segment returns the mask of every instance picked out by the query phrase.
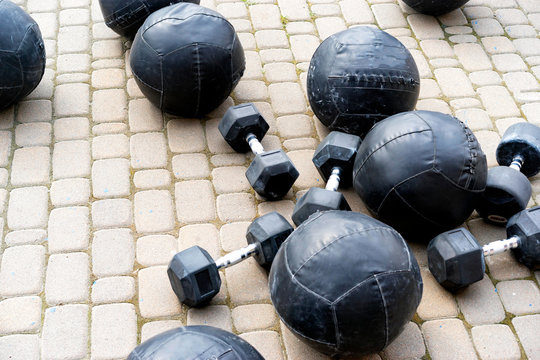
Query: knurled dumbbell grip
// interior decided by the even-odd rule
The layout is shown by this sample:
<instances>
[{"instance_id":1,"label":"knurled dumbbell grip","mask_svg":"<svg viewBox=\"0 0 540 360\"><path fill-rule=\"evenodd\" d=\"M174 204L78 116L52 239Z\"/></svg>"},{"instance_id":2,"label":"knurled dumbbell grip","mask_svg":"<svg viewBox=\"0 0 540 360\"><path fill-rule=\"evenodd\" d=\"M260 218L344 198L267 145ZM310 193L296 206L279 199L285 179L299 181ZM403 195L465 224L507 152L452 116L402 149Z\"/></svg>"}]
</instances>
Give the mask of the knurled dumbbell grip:
<instances>
[{"instance_id":1,"label":"knurled dumbbell grip","mask_svg":"<svg viewBox=\"0 0 540 360\"><path fill-rule=\"evenodd\" d=\"M218 258L215 262L217 269L225 268L231 266L240 262L249 257L254 255L258 253L258 244L251 244L243 248L233 251L222 257Z\"/></svg>"},{"instance_id":2,"label":"knurled dumbbell grip","mask_svg":"<svg viewBox=\"0 0 540 360\"><path fill-rule=\"evenodd\" d=\"M325 189L328 190L333 191L337 191L339 187L341 173L342 169L338 167L333 167L332 170L331 174L328 179Z\"/></svg>"},{"instance_id":3,"label":"knurled dumbbell grip","mask_svg":"<svg viewBox=\"0 0 540 360\"><path fill-rule=\"evenodd\" d=\"M508 251L510 249L519 247L520 241L519 237L514 236L504 240L495 241L487 244L482 247L484 256L488 256Z\"/></svg>"},{"instance_id":4,"label":"knurled dumbbell grip","mask_svg":"<svg viewBox=\"0 0 540 360\"><path fill-rule=\"evenodd\" d=\"M262 145L258 139L254 134L250 133L246 135L246 140L252 151L255 155L257 155L264 152L264 149Z\"/></svg>"}]
</instances>

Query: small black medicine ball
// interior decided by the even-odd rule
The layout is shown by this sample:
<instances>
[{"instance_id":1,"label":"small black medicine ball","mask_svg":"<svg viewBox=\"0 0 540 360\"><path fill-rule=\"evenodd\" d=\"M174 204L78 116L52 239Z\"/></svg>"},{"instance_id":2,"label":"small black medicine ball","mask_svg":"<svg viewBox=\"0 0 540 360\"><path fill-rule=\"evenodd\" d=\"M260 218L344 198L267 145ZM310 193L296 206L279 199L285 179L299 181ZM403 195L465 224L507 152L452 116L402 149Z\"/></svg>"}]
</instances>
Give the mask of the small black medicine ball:
<instances>
[{"instance_id":1,"label":"small black medicine ball","mask_svg":"<svg viewBox=\"0 0 540 360\"><path fill-rule=\"evenodd\" d=\"M403 112L388 118L375 125L365 138L359 148L355 161L353 173L353 182L354 188L371 212L382 221L395 228L409 241L427 241L440 233L461 225L473 212L475 197L485 189L487 177L487 163L485 155L472 131L461 121L449 115L428 111Z\"/></svg>"},{"instance_id":2,"label":"small black medicine ball","mask_svg":"<svg viewBox=\"0 0 540 360\"><path fill-rule=\"evenodd\" d=\"M442 15L452 11L460 7L470 0L403 0L406 4L415 10L421 13L429 15L436 16Z\"/></svg>"},{"instance_id":3,"label":"small black medicine ball","mask_svg":"<svg viewBox=\"0 0 540 360\"><path fill-rule=\"evenodd\" d=\"M40 30L36 22L18 6L7 0L0 0L0 109L6 108L31 93L41 81L44 73L46 62L45 48Z\"/></svg>"},{"instance_id":4,"label":"small black medicine ball","mask_svg":"<svg viewBox=\"0 0 540 360\"><path fill-rule=\"evenodd\" d=\"M137 84L146 97L156 106L168 113L185 117L200 117L217 108L227 97L239 81L245 69L245 60L243 48L233 27L222 15L210 9L189 3L180 3L158 10L149 16L137 33L131 49L130 64Z\"/></svg>"},{"instance_id":5,"label":"small black medicine ball","mask_svg":"<svg viewBox=\"0 0 540 360\"><path fill-rule=\"evenodd\" d=\"M166 331L147 340L135 348L128 357L128 360L182 360L205 359L242 360L265 360L251 345L241 338L234 334L211 326L186 326Z\"/></svg>"},{"instance_id":6,"label":"small black medicine ball","mask_svg":"<svg viewBox=\"0 0 540 360\"><path fill-rule=\"evenodd\" d=\"M411 54L400 41L384 31L370 27L357 26L335 34L323 41L314 54L309 67L307 79L307 89L309 102L313 111L320 121L330 129L357 135L363 137L376 122L394 114L411 110L415 107L420 92L420 76L415 62Z\"/></svg>"},{"instance_id":7,"label":"small black medicine ball","mask_svg":"<svg viewBox=\"0 0 540 360\"><path fill-rule=\"evenodd\" d=\"M271 299L281 320L299 339L323 353L337 357L358 357L362 355L381 351L398 336L415 313L422 295L423 285L418 264L407 244L398 232L383 223L363 214L346 211L327 211L314 213L292 233L278 251L271 268L269 279Z\"/></svg>"}]
</instances>

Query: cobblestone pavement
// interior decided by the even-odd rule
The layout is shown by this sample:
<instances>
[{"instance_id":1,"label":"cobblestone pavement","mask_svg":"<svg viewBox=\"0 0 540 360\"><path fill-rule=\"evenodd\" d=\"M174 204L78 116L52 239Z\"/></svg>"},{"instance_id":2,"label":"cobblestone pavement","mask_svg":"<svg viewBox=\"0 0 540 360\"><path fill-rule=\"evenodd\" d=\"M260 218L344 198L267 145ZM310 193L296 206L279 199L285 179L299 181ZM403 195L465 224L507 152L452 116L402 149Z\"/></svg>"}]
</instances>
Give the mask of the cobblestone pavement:
<instances>
[{"instance_id":1,"label":"cobblestone pavement","mask_svg":"<svg viewBox=\"0 0 540 360\"><path fill-rule=\"evenodd\" d=\"M249 341L268 359L326 359L302 344L279 322L270 302L266 275L252 259L224 271L222 291L208 307L193 310L179 304L166 278L166 265L174 252L195 244L205 247L214 257L247 244L243 235L251 219L276 209L290 219L295 200L309 187L324 185L311 162L312 151L327 132L310 112L305 93L306 70L311 56L321 40L352 25L375 25L394 35L409 48L418 65L422 80L418 108L455 114L474 130L492 166L496 164L494 152L501 135L509 125L522 120L540 124L540 0L472 0L463 8L438 19L417 14L394 0L202 0L201 4L223 13L236 27L245 50L247 67L244 77L225 104L203 120L173 118L162 114L140 94L128 66L130 43L105 27L97 0L17 0L39 23L46 45L47 69L41 85L24 101L0 114L0 223L3 228L0 244L0 359L123 359L140 342L166 329L185 324L209 324L233 331ZM399 338L383 352L368 359L430 358L435 359L540 359L540 272L533 273L506 254L487 258L488 277L454 296L441 288L427 270L425 246L412 245L423 270L424 294L416 315ZM254 193L243 176L252 156L234 153L217 132L218 119L231 104L254 101L272 126L263 143L269 149L284 147L301 174L286 200L266 203ZM487 225L474 217L466 225L482 243L504 237L504 229ZM354 210L366 211L352 190L344 191ZM540 176L532 180L534 194L530 204L540 204Z\"/></svg>"}]
</instances>

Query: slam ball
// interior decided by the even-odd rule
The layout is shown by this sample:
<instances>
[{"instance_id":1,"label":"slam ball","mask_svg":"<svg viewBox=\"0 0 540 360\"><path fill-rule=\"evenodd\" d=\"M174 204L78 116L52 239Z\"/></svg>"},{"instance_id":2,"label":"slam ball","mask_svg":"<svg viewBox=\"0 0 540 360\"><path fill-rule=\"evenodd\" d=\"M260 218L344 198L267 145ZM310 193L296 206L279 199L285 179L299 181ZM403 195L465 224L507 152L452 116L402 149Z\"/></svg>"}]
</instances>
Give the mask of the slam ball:
<instances>
[{"instance_id":1,"label":"slam ball","mask_svg":"<svg viewBox=\"0 0 540 360\"><path fill-rule=\"evenodd\" d=\"M249 344L241 338L234 334L211 326L186 326L166 331L147 340L135 348L128 357L127 360L178 360L211 359L236 360L264 360L264 358Z\"/></svg>"},{"instance_id":2,"label":"slam ball","mask_svg":"<svg viewBox=\"0 0 540 360\"><path fill-rule=\"evenodd\" d=\"M460 7L470 0L403 0L406 4L415 10L421 13L429 15L436 16L442 15L452 11Z\"/></svg>"},{"instance_id":3,"label":"slam ball","mask_svg":"<svg viewBox=\"0 0 540 360\"><path fill-rule=\"evenodd\" d=\"M353 176L354 188L370 211L381 220L398 230L407 240L419 240L426 241L438 234L461 225L473 211L475 197L485 189L487 176L487 165L486 158L474 134L464 123L449 115L428 111L405 112L390 117L375 125L365 138L359 148L354 165Z\"/></svg>"},{"instance_id":4,"label":"slam ball","mask_svg":"<svg viewBox=\"0 0 540 360\"><path fill-rule=\"evenodd\" d=\"M37 86L41 80L45 70L46 58L44 44L40 30L36 22L18 6L7 0L0 0L0 109L6 108L31 93Z\"/></svg>"},{"instance_id":5,"label":"slam ball","mask_svg":"<svg viewBox=\"0 0 540 360\"><path fill-rule=\"evenodd\" d=\"M383 223L363 214L345 211L326 211L313 214L292 233L281 247L273 262L269 277L269 283L271 299L279 316L284 323L299 339L318 350L330 356L352 357L380 351L400 334L404 326L413 317L421 298L423 286L418 264L407 244L398 232Z\"/></svg>"},{"instance_id":6,"label":"slam ball","mask_svg":"<svg viewBox=\"0 0 540 360\"><path fill-rule=\"evenodd\" d=\"M312 109L319 120L330 129L357 135L363 137L375 123L389 116L413 109L418 99L420 88L420 78L416 64L411 54L400 41L384 31L370 27L360 26L345 30L329 37L317 48L310 63L307 78L307 87L308 99Z\"/></svg>"},{"instance_id":7,"label":"slam ball","mask_svg":"<svg viewBox=\"0 0 540 360\"><path fill-rule=\"evenodd\" d=\"M159 10L150 15L138 31L131 48L130 63L136 82L143 93L153 104L168 113L185 117L200 117L218 107L227 97L239 81L245 69L245 60L243 48L233 27L223 16L212 10L190 3L179 3Z\"/></svg>"},{"instance_id":8,"label":"slam ball","mask_svg":"<svg viewBox=\"0 0 540 360\"><path fill-rule=\"evenodd\" d=\"M130 36L134 35L147 17L152 13L157 10L175 3L186 1L192 3L199 4L200 0L112 0L99 0L100 6L106 25L118 34L126 36Z\"/></svg>"}]
</instances>

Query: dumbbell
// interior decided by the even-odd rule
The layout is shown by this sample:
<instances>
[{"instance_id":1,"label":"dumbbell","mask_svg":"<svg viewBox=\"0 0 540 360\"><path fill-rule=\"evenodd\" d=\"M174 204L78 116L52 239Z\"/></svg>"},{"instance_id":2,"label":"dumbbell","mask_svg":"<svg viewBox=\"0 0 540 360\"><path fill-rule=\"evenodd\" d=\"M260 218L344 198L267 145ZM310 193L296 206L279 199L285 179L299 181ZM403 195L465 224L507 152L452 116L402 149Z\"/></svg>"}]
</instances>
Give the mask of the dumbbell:
<instances>
[{"instance_id":1,"label":"dumbbell","mask_svg":"<svg viewBox=\"0 0 540 360\"><path fill-rule=\"evenodd\" d=\"M497 241L481 246L470 232L464 228L448 231L439 235L432 240L427 247L428 265L431 272L437 281L444 287L453 291L471 284L482 279L485 271L484 257L489 256L511 250L517 260L533 270L540 268L540 205L520 212L509 219L506 229L507 239Z\"/></svg>"},{"instance_id":2,"label":"dumbbell","mask_svg":"<svg viewBox=\"0 0 540 360\"><path fill-rule=\"evenodd\" d=\"M259 264L268 269L281 245L294 229L285 218L276 212L271 212L254 220L247 229L246 237L249 245L243 248L233 251L214 261L208 252L199 246L194 246L178 253L172 258L167 271L172 288L179 300L187 305L194 307L199 306L209 301L220 291L221 281L218 270L238 263L249 257L254 257Z\"/></svg>"},{"instance_id":3,"label":"dumbbell","mask_svg":"<svg viewBox=\"0 0 540 360\"><path fill-rule=\"evenodd\" d=\"M253 189L260 195L270 200L276 200L285 196L300 174L283 150L275 150L266 152L260 142L270 127L253 103L246 103L229 108L218 125L218 129L228 144L237 152L246 152L250 150L256 155L246 172L246 176Z\"/></svg>"},{"instance_id":4,"label":"dumbbell","mask_svg":"<svg viewBox=\"0 0 540 360\"><path fill-rule=\"evenodd\" d=\"M333 210L341 210L350 211L351 209L342 193L336 192L340 185L349 186L352 184L352 172L355 158L361 139L357 136L336 131L333 131L321 142L315 151L312 160L320 175L327 183L325 189L314 187L310 188L304 196L298 200L293 211L292 218L293 222L298 226L303 222L312 214L318 211Z\"/></svg>"},{"instance_id":5,"label":"dumbbell","mask_svg":"<svg viewBox=\"0 0 540 360\"><path fill-rule=\"evenodd\" d=\"M506 130L496 151L496 158L500 166L489 169L485 191L478 197L476 209L480 216L492 223L504 225L511 216L526 208L532 193L531 184L527 178L536 175L540 170L540 127L529 123L518 123L511 126Z\"/></svg>"}]
</instances>

